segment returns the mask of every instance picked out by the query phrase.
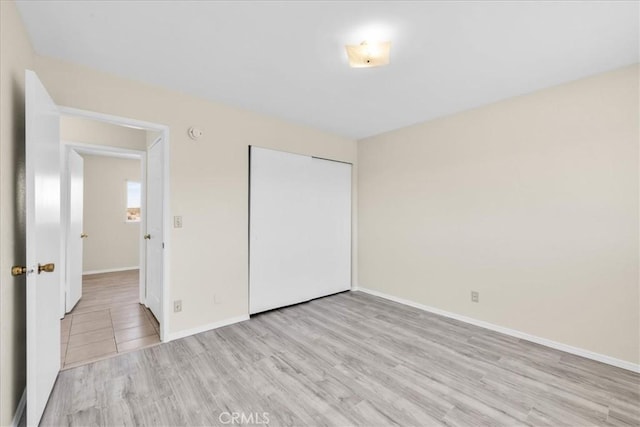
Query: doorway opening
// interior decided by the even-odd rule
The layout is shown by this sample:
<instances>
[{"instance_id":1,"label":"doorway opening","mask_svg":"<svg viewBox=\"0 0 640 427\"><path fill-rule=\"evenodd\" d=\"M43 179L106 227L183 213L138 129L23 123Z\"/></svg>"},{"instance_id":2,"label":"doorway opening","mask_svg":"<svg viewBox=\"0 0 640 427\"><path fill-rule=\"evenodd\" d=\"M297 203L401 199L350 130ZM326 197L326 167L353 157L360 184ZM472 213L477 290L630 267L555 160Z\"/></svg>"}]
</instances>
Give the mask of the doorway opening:
<instances>
[{"instance_id":1,"label":"doorway opening","mask_svg":"<svg viewBox=\"0 0 640 427\"><path fill-rule=\"evenodd\" d=\"M61 368L65 369L160 343L165 337L167 312L164 308L166 284L165 242L168 236L165 218L167 210L167 159L165 155L168 132L166 127L79 110L63 109L60 128L62 176L61 220L63 229L61 271L62 283L60 299L61 315Z\"/></svg>"}]
</instances>

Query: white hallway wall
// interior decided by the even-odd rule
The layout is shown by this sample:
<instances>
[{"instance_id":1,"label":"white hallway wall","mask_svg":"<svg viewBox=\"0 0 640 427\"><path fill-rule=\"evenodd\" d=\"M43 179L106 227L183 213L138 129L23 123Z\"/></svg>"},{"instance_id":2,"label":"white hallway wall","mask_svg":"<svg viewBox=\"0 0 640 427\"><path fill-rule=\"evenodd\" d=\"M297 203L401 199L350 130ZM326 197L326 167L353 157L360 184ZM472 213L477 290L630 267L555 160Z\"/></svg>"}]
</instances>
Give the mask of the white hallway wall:
<instances>
[{"instance_id":1,"label":"white hallway wall","mask_svg":"<svg viewBox=\"0 0 640 427\"><path fill-rule=\"evenodd\" d=\"M146 147L147 132L143 130L131 128L79 117L63 115L61 118L60 129L61 141L86 144L98 145L115 147L134 150L145 151Z\"/></svg>"},{"instance_id":2,"label":"white hallway wall","mask_svg":"<svg viewBox=\"0 0 640 427\"><path fill-rule=\"evenodd\" d=\"M125 217L127 197L126 181L141 181L141 160L136 160L103 156L83 155L84 161L84 230L88 235L83 244L83 272L88 273L107 270L113 270L140 267L140 222L127 222Z\"/></svg>"},{"instance_id":3,"label":"white hallway wall","mask_svg":"<svg viewBox=\"0 0 640 427\"><path fill-rule=\"evenodd\" d=\"M139 266L139 223L125 223L122 214L126 201L125 180L141 181L140 161L98 156L84 156L85 160L84 215L84 231L90 236L84 241L83 254L83 272L89 272L136 267ZM146 151L147 131L141 130L73 116L62 116L60 130L61 142L115 147L134 150Z\"/></svg>"}]
</instances>

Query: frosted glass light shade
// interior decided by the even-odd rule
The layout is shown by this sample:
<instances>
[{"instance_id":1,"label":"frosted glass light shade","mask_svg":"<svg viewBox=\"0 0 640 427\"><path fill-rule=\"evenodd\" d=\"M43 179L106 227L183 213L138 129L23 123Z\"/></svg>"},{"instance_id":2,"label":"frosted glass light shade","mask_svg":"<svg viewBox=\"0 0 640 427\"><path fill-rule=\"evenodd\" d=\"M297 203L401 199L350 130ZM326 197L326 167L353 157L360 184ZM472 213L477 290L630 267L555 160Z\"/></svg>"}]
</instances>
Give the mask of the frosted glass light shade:
<instances>
[{"instance_id":1,"label":"frosted glass light shade","mask_svg":"<svg viewBox=\"0 0 640 427\"><path fill-rule=\"evenodd\" d=\"M364 41L359 45L347 45L346 49L349 60L349 65L354 68L363 68L380 66L389 64L390 42L368 42Z\"/></svg>"}]
</instances>

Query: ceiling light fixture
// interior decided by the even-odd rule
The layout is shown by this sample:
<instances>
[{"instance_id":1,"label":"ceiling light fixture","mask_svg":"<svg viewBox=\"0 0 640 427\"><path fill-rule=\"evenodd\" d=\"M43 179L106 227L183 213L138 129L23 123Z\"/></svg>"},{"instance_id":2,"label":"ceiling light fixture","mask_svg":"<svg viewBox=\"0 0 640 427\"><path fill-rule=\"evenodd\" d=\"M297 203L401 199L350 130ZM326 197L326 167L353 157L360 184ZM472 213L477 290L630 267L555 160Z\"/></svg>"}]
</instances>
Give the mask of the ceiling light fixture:
<instances>
[{"instance_id":1,"label":"ceiling light fixture","mask_svg":"<svg viewBox=\"0 0 640 427\"><path fill-rule=\"evenodd\" d=\"M349 60L349 65L354 68L364 68L381 66L389 64L390 42L372 42L364 41L359 45L347 45L346 49Z\"/></svg>"}]
</instances>

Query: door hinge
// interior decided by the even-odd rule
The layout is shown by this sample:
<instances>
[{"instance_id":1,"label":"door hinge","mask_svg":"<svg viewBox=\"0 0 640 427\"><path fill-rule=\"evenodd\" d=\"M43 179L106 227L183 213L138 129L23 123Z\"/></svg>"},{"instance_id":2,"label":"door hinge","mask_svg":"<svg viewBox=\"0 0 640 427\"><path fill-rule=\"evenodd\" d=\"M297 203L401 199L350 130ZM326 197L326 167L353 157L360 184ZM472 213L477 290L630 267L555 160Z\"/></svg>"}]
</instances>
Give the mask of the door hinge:
<instances>
[{"instance_id":1,"label":"door hinge","mask_svg":"<svg viewBox=\"0 0 640 427\"><path fill-rule=\"evenodd\" d=\"M164 250L165 246L164 241L162 244L162 247Z\"/></svg>"}]
</instances>

